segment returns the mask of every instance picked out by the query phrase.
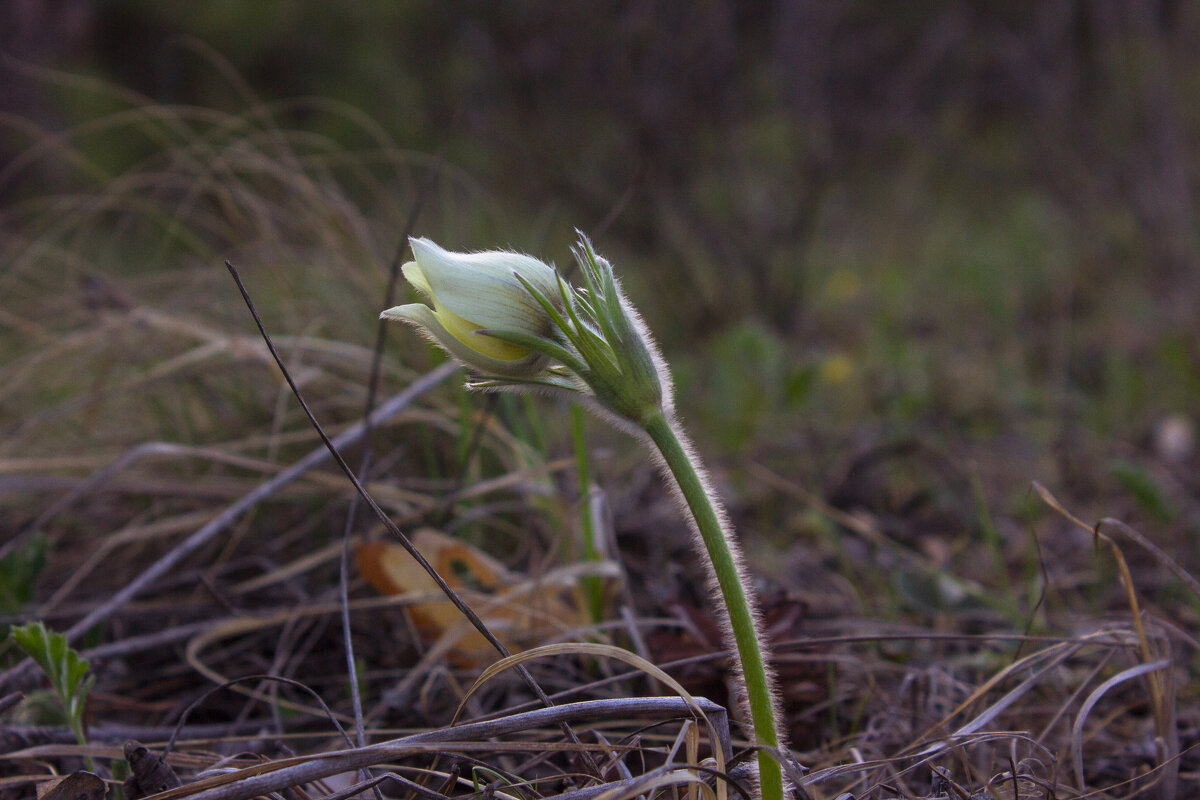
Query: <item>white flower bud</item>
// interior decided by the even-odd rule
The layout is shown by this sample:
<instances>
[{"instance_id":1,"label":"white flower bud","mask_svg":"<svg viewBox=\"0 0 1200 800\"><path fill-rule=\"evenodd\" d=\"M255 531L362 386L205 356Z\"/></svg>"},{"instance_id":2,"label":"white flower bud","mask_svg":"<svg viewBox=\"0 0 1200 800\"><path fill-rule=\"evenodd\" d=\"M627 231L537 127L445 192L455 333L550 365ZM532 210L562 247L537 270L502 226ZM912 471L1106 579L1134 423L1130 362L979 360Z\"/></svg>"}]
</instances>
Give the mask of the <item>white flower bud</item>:
<instances>
[{"instance_id":1,"label":"white flower bud","mask_svg":"<svg viewBox=\"0 0 1200 800\"><path fill-rule=\"evenodd\" d=\"M410 241L415 260L402 266L404 277L432 302L432 308L422 303L394 307L383 312L382 318L402 320L415 326L425 335L467 366L481 374L511 377L530 377L541 371L547 362L545 357L526 348L475 331L483 329L520 332L543 337L550 335L553 323L546 311L515 276L519 275L549 299L560 296L554 268L532 257L512 252L494 251L475 253L448 252L428 239L413 237Z\"/></svg>"}]
</instances>

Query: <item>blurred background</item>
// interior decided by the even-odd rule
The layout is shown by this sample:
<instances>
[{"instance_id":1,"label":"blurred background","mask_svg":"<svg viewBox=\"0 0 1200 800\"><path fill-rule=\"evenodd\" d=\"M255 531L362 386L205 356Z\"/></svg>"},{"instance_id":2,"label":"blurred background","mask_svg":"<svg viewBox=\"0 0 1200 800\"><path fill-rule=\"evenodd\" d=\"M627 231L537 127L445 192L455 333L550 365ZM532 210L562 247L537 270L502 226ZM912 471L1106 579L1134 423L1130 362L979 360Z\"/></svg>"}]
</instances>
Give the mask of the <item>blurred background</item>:
<instances>
[{"instance_id":1,"label":"blurred background","mask_svg":"<svg viewBox=\"0 0 1200 800\"><path fill-rule=\"evenodd\" d=\"M942 3L780 2L358 2L343 7L319 2L165 4L146 0L19 0L0 8L4 64L1 199L14 206L134 171L164 145L162 136L97 121L145 102L256 117L348 154L389 147L406 166L345 193L361 217L379 225L361 247L386 266L428 168L446 175L419 209L415 231L462 250L512 246L564 264L575 227L587 232L616 264L677 368L685 408L701 438L732 452L746 447L821 449L809 478L834 470L837 457L894 437L959 435L986 444L993 465L1015 458L1015 486L1035 478L1093 493L1099 471L1082 465L1127 447L1195 464L1194 430L1200 386L1196 193L1200 128L1200 9L1185 2ZM160 246L153 265L121 260L126 274L178 263ZM219 243L221 257L250 252L246 233ZM71 157L46 142L69 131Z\"/></svg>"},{"instance_id":2,"label":"blurred background","mask_svg":"<svg viewBox=\"0 0 1200 800\"><path fill-rule=\"evenodd\" d=\"M1020 507L1034 478L1089 500L1115 488L1156 509L1183 507L1162 495L1195 489L1195 424L1200 393L1196 193L1200 129L1200 9L1186 2L941 3L675 2L288 2L169 4L139 0L20 0L0 7L5 73L0 85L0 190L10 242L46 242L62 198L146 191L176 223L148 225L125 204L93 200L68 247L87 250L91 265L56 284L101 305L125 291L237 320L221 278L157 283L149 274L195 275L232 256L257 264L283 297L273 306L331 334L368 342L383 277L413 212L416 232L461 250L513 246L563 264L576 227L613 260L675 366L683 410L701 441L723 454L774 458L802 483L843 506L903 515L936 500L874 462L934 461L951 482L977 473L1009 510ZM285 169L308 170L312 153L359 158L359 173L337 184L354 221L344 238L313 237L313 208L290 209L286 177L253 186L270 223L248 221L256 212L184 185L162 109L173 109L199 140L226 129ZM10 272L3 335L15 354L28 346L19 323L42 316L14 305L43 291L58 266ZM396 332L410 358L428 358L414 338ZM272 151L271 130L304 153ZM201 207L207 220L180 234ZM287 255L254 247L269 238ZM8 405L10 421L29 412Z\"/></svg>"},{"instance_id":3,"label":"blurred background","mask_svg":"<svg viewBox=\"0 0 1200 800\"><path fill-rule=\"evenodd\" d=\"M139 441L213 445L283 463L314 446L305 423L264 359L221 261L235 261L324 421L349 422L362 415L378 311L406 229L453 249L518 248L566 268L577 227L609 258L673 365L683 420L711 464L763 583L796 598L819 620L845 615L971 630L985 622L1065 631L1077 620L1127 610L1111 564L1099 564L1090 537L1051 512L1029 487L1039 481L1088 523L1107 515L1128 520L1194 572L1200 550L1200 282L1197 201L1200 133L1200 3L1108 0L991 3L768 0L518 2L11 0L0 4L0 433L0 539L25 527L69 487ZM645 606L704 605L704 589L681 589L678 570L694 573L682 528L635 448L591 425L599 481L611 494L615 535L644 561ZM77 568L98 527L224 502L258 483L257 471L188 462L96 497L52 525L58 575ZM485 402L446 386L429 433L392 432L385 467L412 491L452 491L474 437L467 421ZM537 402L502 397L491 410L510 439L477 464L471 481L529 466L529 447L548 465L572 452L565 414L539 414ZM294 497L255 524L300 532L257 541L282 562L340 535L322 495ZM1200 603L1145 550L1130 554L1146 602L1186 629L1200 618ZM441 359L415 336L397 327L388 331L385 379L394 391ZM552 531L528 546L529 516L478 541L518 565L560 557ZM561 476L555 486L573 519L574 488ZM94 598L122 579L119 569L90 588ZM471 502L456 506L469 539ZM857 702L849 679L842 711ZM546 516L545 491L529 503Z\"/></svg>"}]
</instances>

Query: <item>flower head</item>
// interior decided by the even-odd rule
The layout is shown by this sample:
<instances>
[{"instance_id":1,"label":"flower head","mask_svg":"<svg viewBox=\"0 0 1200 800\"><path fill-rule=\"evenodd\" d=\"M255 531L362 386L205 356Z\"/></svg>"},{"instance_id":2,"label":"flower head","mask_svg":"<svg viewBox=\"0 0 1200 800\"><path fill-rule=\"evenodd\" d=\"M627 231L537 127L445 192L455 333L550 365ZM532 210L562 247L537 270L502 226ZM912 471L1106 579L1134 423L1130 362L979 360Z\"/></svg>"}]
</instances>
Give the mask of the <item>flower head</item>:
<instances>
[{"instance_id":1,"label":"flower head","mask_svg":"<svg viewBox=\"0 0 1200 800\"><path fill-rule=\"evenodd\" d=\"M402 266L405 277L433 303L404 305L383 311L382 317L408 322L477 373L468 386L480 389L536 388L586 397L592 406L622 424L637 427L644 420L659 413L672 414L670 376L646 327L621 291L609 263L597 254L583 234L574 252L584 279L584 286L570 287L553 268L527 255L496 251L468 254L448 252L427 239L411 239L415 260Z\"/></svg>"},{"instance_id":2,"label":"flower head","mask_svg":"<svg viewBox=\"0 0 1200 800\"><path fill-rule=\"evenodd\" d=\"M752 598L723 515L674 418L670 374L647 328L621 290L610 263L598 255L583 233L575 250L584 285L571 287L550 266L528 256L501 252L453 254L424 239L411 240L416 261L403 265L404 276L434 304L413 304L386 310L382 316L409 322L478 373L468 387L483 389L537 389L568 393L653 446L681 504L689 511L694 531L709 560L713 580L725 601L728 639L737 649L755 739L765 747L758 754L763 799L783 800L782 772L774 757L780 743L772 681L766 669Z\"/></svg>"},{"instance_id":3,"label":"flower head","mask_svg":"<svg viewBox=\"0 0 1200 800\"><path fill-rule=\"evenodd\" d=\"M423 303L409 304L385 310L381 317L408 322L467 366L482 374L509 377L529 377L542 371L546 357L528 348L479 332L488 329L545 337L551 332L552 320L542 306L529 292L526 285L537 287L545 296L558 297L558 284L554 269L533 257L511 252L453 253L426 239L413 237L410 241L415 260L402 266L404 277L432 303L432 307Z\"/></svg>"}]
</instances>

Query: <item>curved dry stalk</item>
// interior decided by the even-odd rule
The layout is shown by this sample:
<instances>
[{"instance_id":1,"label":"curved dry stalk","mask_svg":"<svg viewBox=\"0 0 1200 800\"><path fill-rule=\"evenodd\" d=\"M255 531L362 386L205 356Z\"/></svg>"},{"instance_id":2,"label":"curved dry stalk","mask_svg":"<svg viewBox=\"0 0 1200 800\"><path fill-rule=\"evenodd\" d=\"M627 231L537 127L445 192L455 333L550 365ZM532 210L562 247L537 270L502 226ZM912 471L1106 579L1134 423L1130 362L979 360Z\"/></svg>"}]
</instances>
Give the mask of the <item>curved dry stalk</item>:
<instances>
[{"instance_id":1,"label":"curved dry stalk","mask_svg":"<svg viewBox=\"0 0 1200 800\"><path fill-rule=\"evenodd\" d=\"M1162 659L1148 663L1141 663L1122 671L1106 680L1089 695L1082 705L1072 727L1071 746L1073 767L1076 774L1077 787L1081 792L1086 790L1083 767L1082 746L1082 736L1083 728L1094 706L1113 688L1128 681L1166 669L1171 666L1171 659Z\"/></svg>"},{"instance_id":2,"label":"curved dry stalk","mask_svg":"<svg viewBox=\"0 0 1200 800\"><path fill-rule=\"evenodd\" d=\"M559 705L488 721L437 729L363 747L279 760L205 778L188 785L156 795L155 800L245 800L294 787L337 774L382 764L403 755L477 749L475 743L484 748L505 749L501 744L484 740L542 727L623 719L666 719L692 716L696 707L711 720L723 719L724 708L702 698L694 698L695 706L679 697L606 699ZM546 743L530 743L529 747L546 748ZM28 750L14 755L32 755Z\"/></svg>"},{"instance_id":3,"label":"curved dry stalk","mask_svg":"<svg viewBox=\"0 0 1200 800\"><path fill-rule=\"evenodd\" d=\"M73 640L123 606L177 566L185 557L199 549L239 519L246 511L330 457L330 451L322 445L228 507L215 518L168 551L99 606L85 615L66 632L68 640ZM376 424L397 413L456 371L455 365L446 364L426 374L382 405L371 418ZM36 678L33 661L27 658L0 676L0 691L22 689ZM358 440L367 429L368 423L364 420L331 440L334 448L343 448Z\"/></svg>"}]
</instances>

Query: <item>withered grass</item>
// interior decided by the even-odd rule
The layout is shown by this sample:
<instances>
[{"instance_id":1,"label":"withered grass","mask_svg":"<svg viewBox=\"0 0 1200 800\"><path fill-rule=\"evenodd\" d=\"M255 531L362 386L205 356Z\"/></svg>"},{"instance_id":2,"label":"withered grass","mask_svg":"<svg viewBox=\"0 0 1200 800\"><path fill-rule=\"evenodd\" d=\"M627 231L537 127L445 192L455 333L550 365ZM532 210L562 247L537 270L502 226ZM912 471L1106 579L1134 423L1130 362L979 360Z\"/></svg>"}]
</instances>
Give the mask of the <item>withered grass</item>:
<instances>
[{"instance_id":1,"label":"withered grass","mask_svg":"<svg viewBox=\"0 0 1200 800\"><path fill-rule=\"evenodd\" d=\"M374 338L400 236L417 210L423 228L467 240L483 223L468 210L492 201L464 174L428 155L403 151L360 113L317 100L267 105L247 94L244 114L156 105L124 91L45 73L66 90L103 93L117 110L60 134L5 120L28 136L28 148L0 174L23 197L0 210L5 265L0 270L0 555L42 545L49 555L30 602L8 621L38 619L71 634L99 677L88 715L91 744L82 748L25 702L0 719L0 796L23 796L36 783L77 768L82 754L112 766L131 737L168 756L183 785L157 797L230 799L295 789L313 797L347 797L353 789L410 797L727 797L741 791L739 725L724 718L726 657L714 647L698 567L686 560L686 531L627 442L602 441L593 454L608 506L598 517L613 547L602 564L581 565L574 460L558 411L462 395L459 377L418 343ZM761 543L804 573L766 581L767 618L796 753L789 772L808 798L956 798L1187 797L1200 790L1200 725L1194 678L1199 593L1192 556L1155 544L1159 532L1106 518L1127 509L1088 499L1100 522L1081 521L1072 501L1026 477L1038 511L999 547L1004 580L952 575L930 543L902 541L878 519L751 457L739 466L755 497L768 497L796 544ZM455 653L465 629L418 630L409 611L438 594L380 594L349 569L344 604L339 592L343 548L385 536L381 524L359 511L346 532L355 495L300 412L221 264L235 261L300 392L381 509L403 530L434 524L546 587L594 573L609 582L606 620L548 619L503 667L520 663L553 705L548 706L510 670ZM90 145L106 136L144 141L146 156L113 175L89 158ZM361 134L358 148L326 141L288 123L297 113L338 115ZM37 696L39 678L4 647L4 691ZM461 594L487 624L500 622L503 599L460 582ZM901 577L926 580L932 599L924 609L896 588ZM351 643L365 742L357 742L346 643ZM958 541L986 564L997 554L986 541ZM372 382L380 388L370 426L362 423ZM51 174L44 192L21 181Z\"/></svg>"}]
</instances>

